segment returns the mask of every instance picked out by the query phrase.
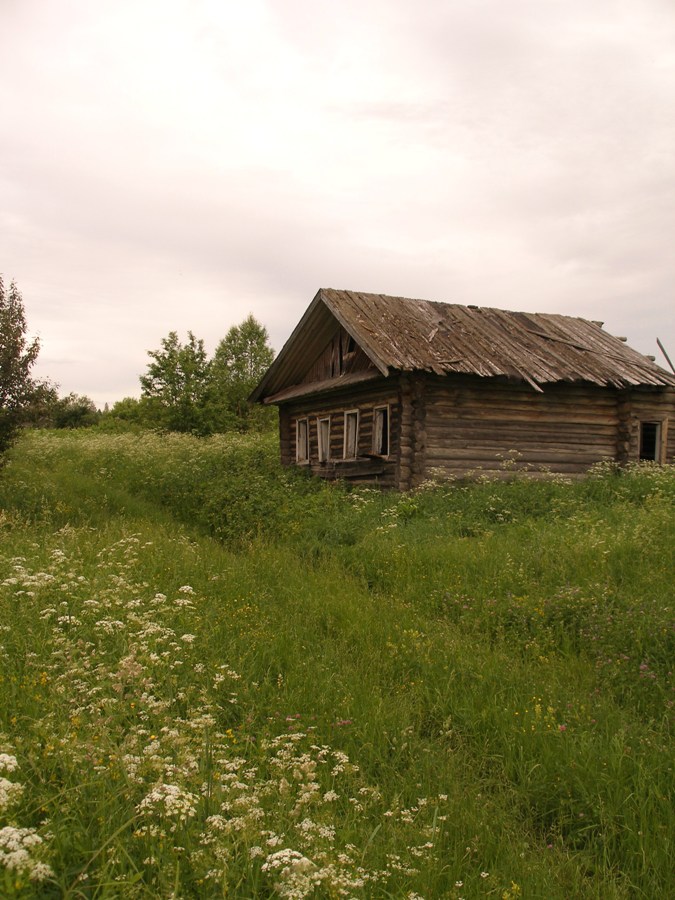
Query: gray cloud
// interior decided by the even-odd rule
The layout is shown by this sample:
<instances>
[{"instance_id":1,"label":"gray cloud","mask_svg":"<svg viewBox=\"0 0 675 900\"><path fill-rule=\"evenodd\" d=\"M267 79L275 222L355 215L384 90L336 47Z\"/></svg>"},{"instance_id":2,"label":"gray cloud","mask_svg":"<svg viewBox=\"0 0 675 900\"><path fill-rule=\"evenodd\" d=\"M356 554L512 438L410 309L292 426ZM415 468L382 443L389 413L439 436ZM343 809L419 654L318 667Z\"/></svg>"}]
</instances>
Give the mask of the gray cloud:
<instances>
[{"instance_id":1,"label":"gray cloud","mask_svg":"<svg viewBox=\"0 0 675 900\"><path fill-rule=\"evenodd\" d=\"M645 352L654 352L656 334L673 348L674 210L675 9L658 0L600 0L596 3L480 0L415 4L410 0L349 0L337 5L301 0L253 0L249 3L136 0L65 0L57 6L42 0L4 1L0 17L5 42L0 69L0 272L20 283L32 328L42 334L41 372L103 403L137 391L147 354L170 329L193 330L212 346L250 311L268 326L278 349L320 285L598 317Z\"/></svg>"}]
</instances>

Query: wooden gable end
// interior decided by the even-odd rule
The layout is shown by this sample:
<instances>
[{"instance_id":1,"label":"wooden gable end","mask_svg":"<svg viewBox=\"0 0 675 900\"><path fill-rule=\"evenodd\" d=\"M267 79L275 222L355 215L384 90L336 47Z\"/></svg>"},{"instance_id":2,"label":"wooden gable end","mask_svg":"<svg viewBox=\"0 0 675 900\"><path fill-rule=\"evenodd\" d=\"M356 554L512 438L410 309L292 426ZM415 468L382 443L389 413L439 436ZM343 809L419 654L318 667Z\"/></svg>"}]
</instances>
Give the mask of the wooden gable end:
<instances>
[{"instance_id":1,"label":"wooden gable end","mask_svg":"<svg viewBox=\"0 0 675 900\"><path fill-rule=\"evenodd\" d=\"M361 372L377 372L376 368L362 349L358 345L344 327L338 326L337 330L323 350L309 367L300 384L311 384L346 375Z\"/></svg>"}]
</instances>

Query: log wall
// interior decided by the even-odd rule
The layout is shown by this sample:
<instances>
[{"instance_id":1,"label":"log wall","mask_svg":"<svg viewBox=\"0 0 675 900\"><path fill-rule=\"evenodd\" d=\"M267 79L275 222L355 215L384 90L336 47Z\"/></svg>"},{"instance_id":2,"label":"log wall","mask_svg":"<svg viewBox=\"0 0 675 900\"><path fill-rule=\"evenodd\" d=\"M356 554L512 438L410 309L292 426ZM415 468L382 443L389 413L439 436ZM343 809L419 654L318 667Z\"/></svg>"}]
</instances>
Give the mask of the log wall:
<instances>
[{"instance_id":1,"label":"log wall","mask_svg":"<svg viewBox=\"0 0 675 900\"><path fill-rule=\"evenodd\" d=\"M661 427L660 462L671 464L675 463L675 390L667 389L660 391L635 390L631 392L625 392L621 398L621 432L619 449L621 462L630 462L639 460L640 442L640 422L659 422Z\"/></svg>"},{"instance_id":2,"label":"log wall","mask_svg":"<svg viewBox=\"0 0 675 900\"><path fill-rule=\"evenodd\" d=\"M551 385L541 394L525 385L502 382L492 379L445 379L429 377L426 386L426 446L425 473L427 477L436 473L463 477L479 471L495 474L507 474L511 471L543 472L547 470L574 475L583 473L596 462L617 457L617 438L620 421L616 391L573 385Z\"/></svg>"},{"instance_id":3,"label":"log wall","mask_svg":"<svg viewBox=\"0 0 675 900\"><path fill-rule=\"evenodd\" d=\"M281 462L287 465L296 463L296 424L298 419L307 418L309 427L309 462L304 464L316 475L327 478L346 478L353 482L375 482L383 486L396 487L397 483L400 420L401 416L398 386L396 379L382 379L375 382L371 381L362 386L353 386L349 389L321 396L316 395L285 403L280 406ZM386 457L372 456L374 408L385 405L389 407L389 452ZM358 446L357 459L343 459L345 413L354 410L359 411ZM330 453L327 462L320 462L318 456L318 419L330 416Z\"/></svg>"},{"instance_id":4,"label":"log wall","mask_svg":"<svg viewBox=\"0 0 675 900\"><path fill-rule=\"evenodd\" d=\"M396 483L399 490L408 490L420 483L425 477L426 441L426 410L427 400L425 386L425 377L420 374L401 374L399 391L401 412L399 462Z\"/></svg>"},{"instance_id":5,"label":"log wall","mask_svg":"<svg viewBox=\"0 0 675 900\"><path fill-rule=\"evenodd\" d=\"M288 466L296 462L296 423L299 418L308 418L310 451L309 470L322 477L347 479L407 490L434 476L472 477L483 473L506 476L513 471L539 475L549 472L578 476L605 459L625 463L639 460L640 422L661 422L661 462L675 463L675 390L622 391L591 386L560 384L547 386L542 394L526 385L470 376L442 377L412 373L369 382L339 391L290 401L280 405L281 461ZM385 458L372 456L373 410L385 404L389 406L389 455ZM359 409L358 459L343 460L345 411ZM317 419L331 416L329 462L318 463Z\"/></svg>"}]
</instances>

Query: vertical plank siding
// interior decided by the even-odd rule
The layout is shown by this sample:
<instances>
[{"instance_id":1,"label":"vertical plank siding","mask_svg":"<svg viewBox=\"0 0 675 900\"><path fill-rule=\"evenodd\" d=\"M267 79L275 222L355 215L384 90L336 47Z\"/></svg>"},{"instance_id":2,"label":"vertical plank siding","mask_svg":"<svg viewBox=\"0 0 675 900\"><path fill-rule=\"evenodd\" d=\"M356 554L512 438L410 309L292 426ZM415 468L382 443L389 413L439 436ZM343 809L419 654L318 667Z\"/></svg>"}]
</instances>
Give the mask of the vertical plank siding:
<instances>
[{"instance_id":1,"label":"vertical plank siding","mask_svg":"<svg viewBox=\"0 0 675 900\"><path fill-rule=\"evenodd\" d=\"M353 340L345 329L339 326L331 340L307 371L301 383L311 384L342 375L357 372L374 370L374 366L361 348L355 345Z\"/></svg>"}]
</instances>

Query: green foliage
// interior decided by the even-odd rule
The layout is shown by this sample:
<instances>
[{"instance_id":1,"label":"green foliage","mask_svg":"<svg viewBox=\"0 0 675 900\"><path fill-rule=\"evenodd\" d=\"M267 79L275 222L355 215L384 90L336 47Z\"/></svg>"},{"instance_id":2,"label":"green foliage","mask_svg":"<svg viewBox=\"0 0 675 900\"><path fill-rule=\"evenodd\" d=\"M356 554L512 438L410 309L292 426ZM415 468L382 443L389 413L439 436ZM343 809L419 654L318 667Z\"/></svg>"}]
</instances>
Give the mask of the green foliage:
<instances>
[{"instance_id":1,"label":"green foliage","mask_svg":"<svg viewBox=\"0 0 675 900\"><path fill-rule=\"evenodd\" d=\"M248 397L273 361L274 353L269 344L267 329L250 314L239 326L233 326L217 347L211 365L210 408L214 431L225 431L233 429L243 431L264 429L270 418L267 410L249 404Z\"/></svg>"},{"instance_id":2,"label":"green foliage","mask_svg":"<svg viewBox=\"0 0 675 900\"><path fill-rule=\"evenodd\" d=\"M91 398L73 393L59 398L57 387L48 383L36 383L29 402L22 409L20 420L21 425L26 427L68 429L90 427L99 423L102 415Z\"/></svg>"},{"instance_id":3,"label":"green foliage","mask_svg":"<svg viewBox=\"0 0 675 900\"><path fill-rule=\"evenodd\" d=\"M53 415L55 406L59 400L57 387L49 382L33 382L34 388L27 402L22 408L20 416L20 425L26 427L49 428L54 426Z\"/></svg>"},{"instance_id":4,"label":"green foliage","mask_svg":"<svg viewBox=\"0 0 675 900\"><path fill-rule=\"evenodd\" d=\"M273 430L276 423L276 410L253 407L248 401L249 395L274 358L273 350L269 347L267 330L250 315L238 326L233 326L217 347L213 359L208 360L203 341L189 332L187 345L181 343L175 331L161 341L161 350L148 352L152 360L145 375L141 376L142 400L132 408L127 397L124 408L116 404L110 417L121 422L127 421L168 431L187 432L202 436L215 433Z\"/></svg>"},{"instance_id":5,"label":"green foliage","mask_svg":"<svg viewBox=\"0 0 675 900\"><path fill-rule=\"evenodd\" d=\"M95 426L100 421L101 415L95 404L89 397L71 393L65 397L60 398L55 402L52 411L52 426L59 429L66 428L70 429Z\"/></svg>"},{"instance_id":6,"label":"green foliage","mask_svg":"<svg viewBox=\"0 0 675 900\"><path fill-rule=\"evenodd\" d=\"M29 342L26 335L27 329L23 300L21 295L13 280L7 290L0 276L0 454L7 450L15 438L24 411L34 397L36 385L30 374L39 352L39 342L36 338Z\"/></svg>"},{"instance_id":7,"label":"green foliage","mask_svg":"<svg viewBox=\"0 0 675 900\"><path fill-rule=\"evenodd\" d=\"M439 485L404 495L324 484L278 466L278 448L269 436L130 435L75 432L25 434L0 477L0 753L16 757L17 768L0 776L22 786L0 822L35 833L30 857L51 867L43 882L3 885L7 896L97 896L370 897L627 898L673 896L673 639L672 576L675 539L675 471L646 465L624 473L598 471L586 480Z\"/></svg>"},{"instance_id":8,"label":"green foliage","mask_svg":"<svg viewBox=\"0 0 675 900\"><path fill-rule=\"evenodd\" d=\"M152 360L145 375L140 378L144 408L152 425L166 430L199 434L205 433L204 409L209 379L209 365L203 340L197 338L189 331L187 344L180 343L177 332L173 331L161 341L161 349L147 352Z\"/></svg>"}]
</instances>

